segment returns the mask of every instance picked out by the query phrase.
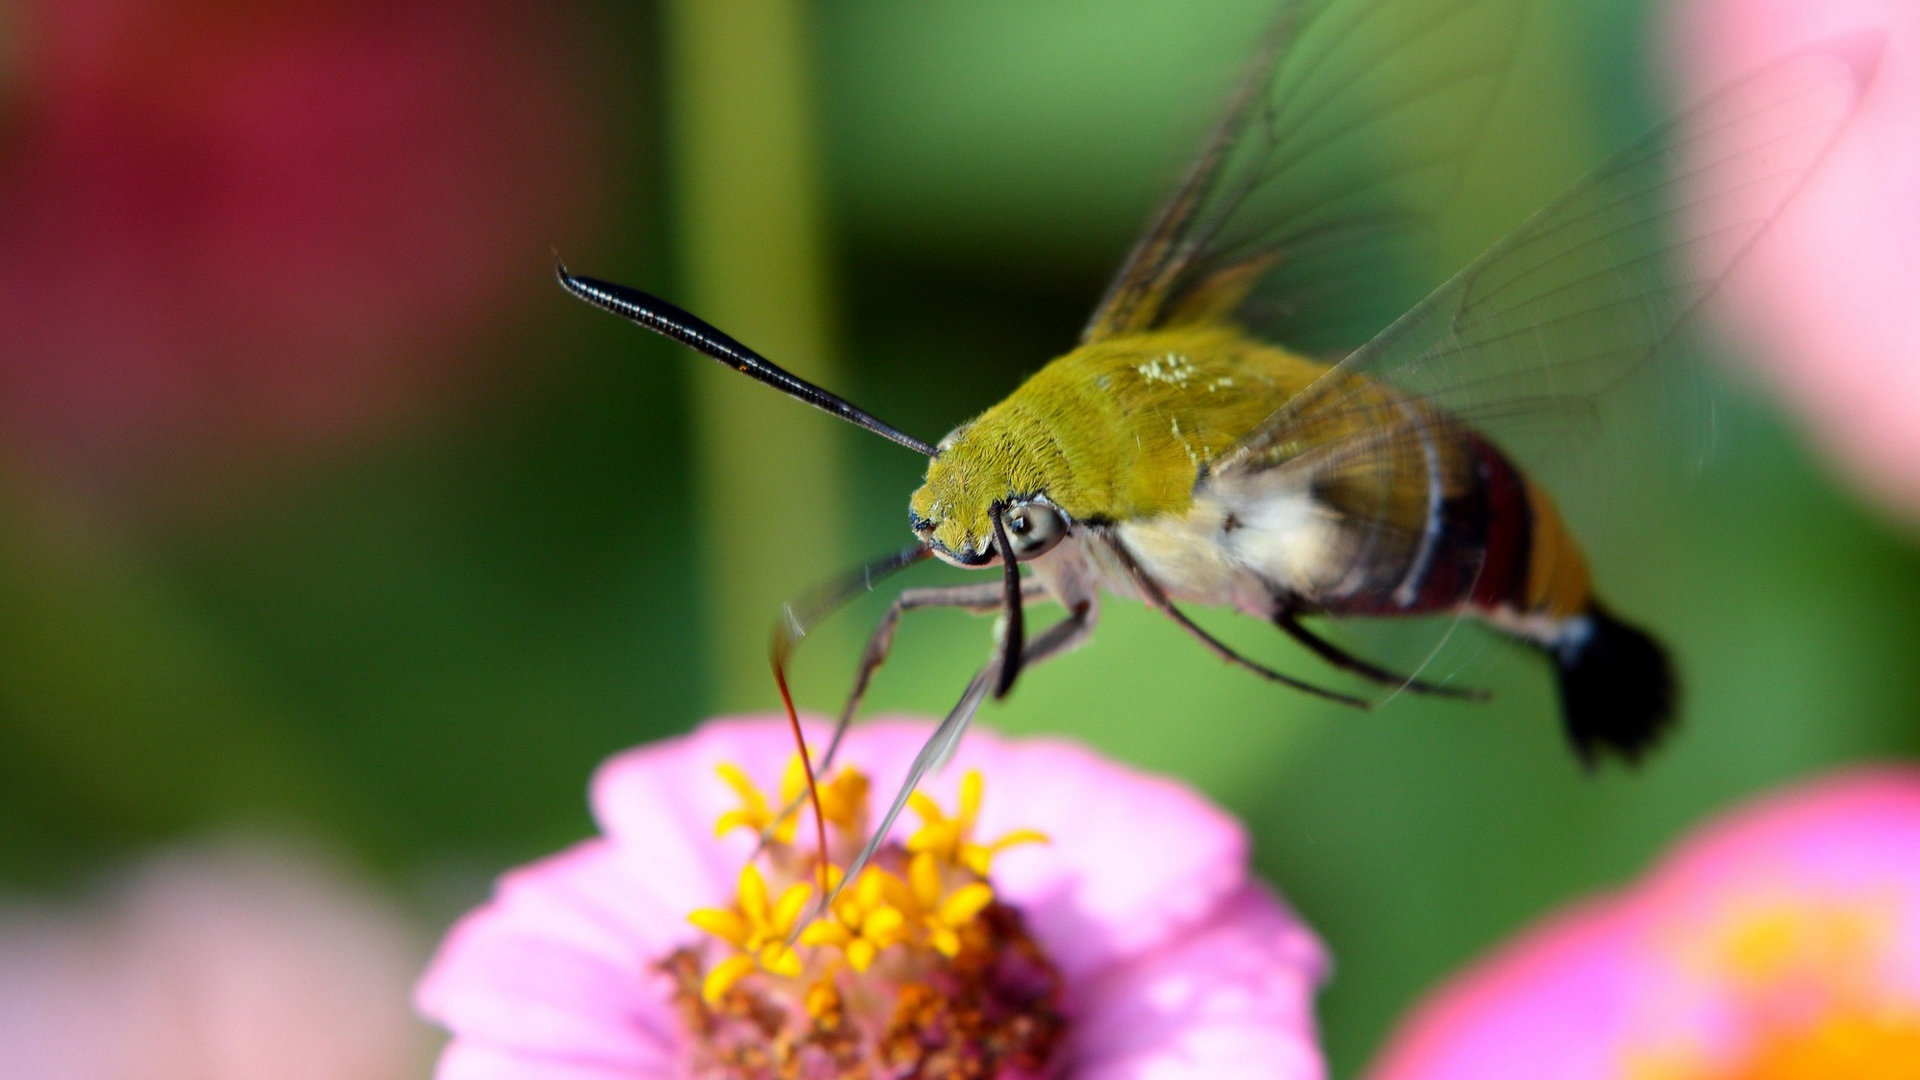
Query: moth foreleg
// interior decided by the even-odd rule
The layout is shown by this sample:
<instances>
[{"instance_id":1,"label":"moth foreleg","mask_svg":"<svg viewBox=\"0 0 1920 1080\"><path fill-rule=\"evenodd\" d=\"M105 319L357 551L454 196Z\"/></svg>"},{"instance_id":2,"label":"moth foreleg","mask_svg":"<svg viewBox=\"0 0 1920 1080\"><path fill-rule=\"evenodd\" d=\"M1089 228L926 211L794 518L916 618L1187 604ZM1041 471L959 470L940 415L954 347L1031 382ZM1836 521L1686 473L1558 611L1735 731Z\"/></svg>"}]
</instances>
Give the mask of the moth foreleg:
<instances>
[{"instance_id":1,"label":"moth foreleg","mask_svg":"<svg viewBox=\"0 0 1920 1080\"><path fill-rule=\"evenodd\" d=\"M975 614L992 614L1002 610L1004 593L999 583L906 589L896 597L876 624L864 648L849 695L840 713L820 766L823 772L831 766L843 738L865 697L874 674L884 663L890 654L902 615L909 611L936 608L960 609ZM1023 582L1023 599L1030 601L1046 598L1045 588L1037 581Z\"/></svg>"},{"instance_id":2,"label":"moth foreleg","mask_svg":"<svg viewBox=\"0 0 1920 1080\"><path fill-rule=\"evenodd\" d=\"M882 844L922 779L945 763L980 707L998 674L998 659L977 671L959 700L916 755L890 804L859 853L848 863L837 887L814 910L827 911L842 890L855 881ZM1090 635L1096 618L1094 604L1082 601L1063 619L1026 644L1020 661L1027 669L1076 648ZM996 607L1001 594L999 585L988 587L993 590ZM961 587L951 590L924 590L961 592L970 587Z\"/></svg>"},{"instance_id":3,"label":"moth foreleg","mask_svg":"<svg viewBox=\"0 0 1920 1080\"><path fill-rule=\"evenodd\" d=\"M864 648L849 695L838 716L830 739L818 762L817 771L824 775L831 769L844 738L865 697L874 674L884 663L890 653L901 617L907 611L935 608L959 609L978 614L990 614L1002 610L1004 594L1003 587L995 583L944 587L924 587L907 589L898 594L875 625ZM770 838L774 829L807 801L803 795L789 803L761 837L763 846ZM1026 600L1044 599L1045 591L1038 581L1023 582L1023 595Z\"/></svg>"}]
</instances>

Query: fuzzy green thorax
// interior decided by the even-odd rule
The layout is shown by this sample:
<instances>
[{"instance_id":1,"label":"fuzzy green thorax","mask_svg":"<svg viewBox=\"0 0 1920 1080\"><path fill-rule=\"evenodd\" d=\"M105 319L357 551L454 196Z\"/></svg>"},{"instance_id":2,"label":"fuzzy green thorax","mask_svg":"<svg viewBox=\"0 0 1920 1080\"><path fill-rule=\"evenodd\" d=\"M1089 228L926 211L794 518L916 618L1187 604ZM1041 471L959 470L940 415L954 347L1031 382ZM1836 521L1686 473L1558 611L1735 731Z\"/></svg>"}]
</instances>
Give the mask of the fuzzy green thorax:
<instances>
[{"instance_id":1,"label":"fuzzy green thorax","mask_svg":"<svg viewBox=\"0 0 1920 1080\"><path fill-rule=\"evenodd\" d=\"M983 552L991 543L990 505L1042 493L1077 522L1118 521L1184 511L1189 506L1199 466L1232 446L1326 367L1255 340L1228 326L1202 326L1120 336L1081 347L1047 364L1010 396L947 437L910 504L916 518L933 524L931 539L951 553Z\"/></svg>"}]
</instances>

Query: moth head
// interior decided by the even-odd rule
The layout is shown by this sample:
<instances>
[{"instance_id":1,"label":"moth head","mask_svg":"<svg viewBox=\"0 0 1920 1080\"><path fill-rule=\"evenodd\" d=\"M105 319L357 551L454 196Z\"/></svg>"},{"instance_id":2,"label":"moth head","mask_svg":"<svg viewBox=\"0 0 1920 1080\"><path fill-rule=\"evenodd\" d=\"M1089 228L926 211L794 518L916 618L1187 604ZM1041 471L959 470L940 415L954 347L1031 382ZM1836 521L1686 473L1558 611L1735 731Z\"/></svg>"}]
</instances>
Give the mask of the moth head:
<instances>
[{"instance_id":1,"label":"moth head","mask_svg":"<svg viewBox=\"0 0 1920 1080\"><path fill-rule=\"evenodd\" d=\"M910 500L909 517L914 532L941 559L957 566L978 567L998 564L1003 556L996 543L993 518L997 514L1018 562L1040 556L1070 532L1070 516L1047 496L1047 470L1035 466L1025 446L983 422L963 427L940 443L938 452L930 461L926 479Z\"/></svg>"}]
</instances>

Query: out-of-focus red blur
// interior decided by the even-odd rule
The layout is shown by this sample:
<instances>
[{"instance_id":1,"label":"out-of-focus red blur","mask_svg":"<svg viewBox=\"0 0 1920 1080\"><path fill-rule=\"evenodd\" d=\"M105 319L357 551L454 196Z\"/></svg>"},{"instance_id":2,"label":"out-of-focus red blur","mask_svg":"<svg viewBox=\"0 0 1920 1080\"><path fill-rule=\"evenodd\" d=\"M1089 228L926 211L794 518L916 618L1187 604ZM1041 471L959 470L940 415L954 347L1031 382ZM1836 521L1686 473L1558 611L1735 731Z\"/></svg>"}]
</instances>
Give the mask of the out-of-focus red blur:
<instances>
[{"instance_id":1,"label":"out-of-focus red blur","mask_svg":"<svg viewBox=\"0 0 1920 1080\"><path fill-rule=\"evenodd\" d=\"M28 0L8 19L19 49L0 153L0 438L41 467L99 473L191 455L199 468L229 455L315 446L378 430L456 378L502 303L543 285L549 243L583 208L590 185L580 88L569 83L561 30L538 5L482 0L227 3L221 0Z\"/></svg>"}]
</instances>

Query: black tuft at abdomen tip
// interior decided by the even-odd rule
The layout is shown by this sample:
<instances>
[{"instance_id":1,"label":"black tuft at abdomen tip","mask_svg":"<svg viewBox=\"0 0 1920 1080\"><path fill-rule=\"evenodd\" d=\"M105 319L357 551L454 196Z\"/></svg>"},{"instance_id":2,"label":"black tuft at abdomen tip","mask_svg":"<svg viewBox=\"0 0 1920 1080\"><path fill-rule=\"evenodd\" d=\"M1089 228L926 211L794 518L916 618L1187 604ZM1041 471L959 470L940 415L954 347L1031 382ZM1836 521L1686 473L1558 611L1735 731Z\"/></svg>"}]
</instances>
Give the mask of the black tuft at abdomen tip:
<instances>
[{"instance_id":1,"label":"black tuft at abdomen tip","mask_svg":"<svg viewBox=\"0 0 1920 1080\"><path fill-rule=\"evenodd\" d=\"M1548 649L1556 667L1566 733L1583 763L1591 769L1603 754L1611 753L1635 763L1672 727L1677 699L1676 681L1664 649L1651 636L1617 619L1596 604L1571 624L1561 641Z\"/></svg>"}]
</instances>

